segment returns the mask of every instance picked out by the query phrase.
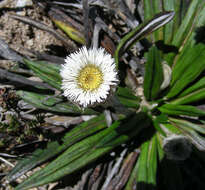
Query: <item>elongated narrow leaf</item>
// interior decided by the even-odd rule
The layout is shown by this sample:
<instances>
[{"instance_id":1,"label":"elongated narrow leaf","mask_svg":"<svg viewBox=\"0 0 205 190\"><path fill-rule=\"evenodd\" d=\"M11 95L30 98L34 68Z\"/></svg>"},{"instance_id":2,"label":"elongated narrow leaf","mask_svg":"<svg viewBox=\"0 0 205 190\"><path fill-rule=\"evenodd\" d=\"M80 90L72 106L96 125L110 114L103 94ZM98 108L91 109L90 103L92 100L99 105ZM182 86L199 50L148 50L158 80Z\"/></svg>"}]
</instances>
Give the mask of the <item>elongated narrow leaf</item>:
<instances>
[{"instance_id":1,"label":"elongated narrow leaf","mask_svg":"<svg viewBox=\"0 0 205 190\"><path fill-rule=\"evenodd\" d=\"M99 142L97 147L100 146L104 146L102 147L109 146L116 146L116 144L120 144L124 142L127 138L128 135L130 137L141 131L145 128L149 126L151 123L151 121L149 117L147 117L147 115L143 113L140 113L135 116L131 116L132 118L124 123L125 124L121 123L124 127L117 130L116 130L115 134L113 131L112 135L114 136L111 136L111 135L104 138ZM133 123L136 123L135 129L133 132ZM115 138L114 140L112 139ZM131 136L130 135L131 134L132 134Z\"/></svg>"},{"instance_id":2,"label":"elongated narrow leaf","mask_svg":"<svg viewBox=\"0 0 205 190\"><path fill-rule=\"evenodd\" d=\"M139 102L138 101L129 99L122 97L119 96L118 98L121 103L122 104L127 107L129 108L133 108L138 109L139 107Z\"/></svg>"},{"instance_id":3,"label":"elongated narrow leaf","mask_svg":"<svg viewBox=\"0 0 205 190\"><path fill-rule=\"evenodd\" d=\"M156 98L157 97L160 90L160 87L163 81L163 73L162 66L161 62L162 62L161 58L161 54L159 50L154 46L150 48L150 49L146 56L147 58L147 60L145 68L145 72L144 87L144 94L147 100L152 100Z\"/></svg>"},{"instance_id":4,"label":"elongated narrow leaf","mask_svg":"<svg viewBox=\"0 0 205 190\"><path fill-rule=\"evenodd\" d=\"M184 133L191 141L200 151L205 151L205 138L201 136L196 132L194 130L190 130L188 131L185 127L184 129Z\"/></svg>"},{"instance_id":5,"label":"elongated narrow leaf","mask_svg":"<svg viewBox=\"0 0 205 190\"><path fill-rule=\"evenodd\" d=\"M61 139L61 143L57 142L58 141L50 142L48 143L46 148L44 149L37 149L31 156L20 161L18 163L12 170L7 177L8 181L12 181L24 174L31 169L40 164L41 164L51 158L52 158L62 152L69 147L78 141L106 127L106 123L104 115L100 115L96 117L79 125L74 128L69 132Z\"/></svg>"},{"instance_id":6,"label":"elongated narrow leaf","mask_svg":"<svg viewBox=\"0 0 205 190\"><path fill-rule=\"evenodd\" d=\"M193 30L193 31L190 35L190 36L187 41L186 43L190 43L192 46L192 47L197 43L201 42L201 38L200 38L203 27L205 24L205 2L202 2L200 5L199 9L196 11L198 12L195 17L195 21L194 26L192 24ZM184 49L186 45L187 44L185 44Z\"/></svg>"},{"instance_id":7,"label":"elongated narrow leaf","mask_svg":"<svg viewBox=\"0 0 205 190\"><path fill-rule=\"evenodd\" d=\"M176 65L173 70L172 75L171 88L169 92L166 97L169 98L171 98L175 96L182 91L185 87L196 79L205 69L205 45L203 44L199 44L192 48L190 52L189 49L184 56L184 59L179 59Z\"/></svg>"},{"instance_id":8,"label":"elongated narrow leaf","mask_svg":"<svg viewBox=\"0 0 205 190\"><path fill-rule=\"evenodd\" d=\"M156 186L156 182L157 166L157 142L156 135L154 135L151 140L149 146L149 152L147 162L148 178L148 183L154 186Z\"/></svg>"},{"instance_id":9,"label":"elongated narrow leaf","mask_svg":"<svg viewBox=\"0 0 205 190\"><path fill-rule=\"evenodd\" d=\"M141 148L141 152L140 156L138 160L138 164L137 177L136 181L137 189L142 189L142 190L146 188L146 186L150 186L150 184L153 188L156 184L156 180L157 162L157 145L156 136L154 135L151 140L146 142L142 144Z\"/></svg>"},{"instance_id":10,"label":"elongated narrow leaf","mask_svg":"<svg viewBox=\"0 0 205 190\"><path fill-rule=\"evenodd\" d=\"M150 0L148 3L145 1L143 1L144 13L144 21L147 21L153 18L154 14L153 4Z\"/></svg>"},{"instance_id":11,"label":"elongated narrow leaf","mask_svg":"<svg viewBox=\"0 0 205 190\"><path fill-rule=\"evenodd\" d=\"M148 183L148 177L147 164L149 149L149 141L146 142L141 145L141 151L140 156L138 160L139 164L138 165L138 172L137 177L138 189L140 185L141 182L141 184L146 183Z\"/></svg>"},{"instance_id":12,"label":"elongated narrow leaf","mask_svg":"<svg viewBox=\"0 0 205 190\"><path fill-rule=\"evenodd\" d=\"M154 17L154 15L158 14L163 11L162 8L162 1L160 0L155 0L157 1L152 1L146 2L148 1L143 1L144 11L144 20L145 22ZM160 39L160 33L162 33L162 29L160 29L158 30L154 32L153 31L153 35L148 36L148 39L152 41L152 42L157 41Z\"/></svg>"},{"instance_id":13,"label":"elongated narrow leaf","mask_svg":"<svg viewBox=\"0 0 205 190\"><path fill-rule=\"evenodd\" d=\"M116 91L119 100L124 106L129 107L135 108L138 109L139 107L140 98L135 96L130 89L121 87L118 87L117 93Z\"/></svg>"},{"instance_id":14,"label":"elongated narrow leaf","mask_svg":"<svg viewBox=\"0 0 205 190\"><path fill-rule=\"evenodd\" d=\"M152 1L153 7L154 15L158 14L163 11L164 11L166 10L162 10L162 1L160 0L154 0L156 1ZM154 39L155 43L157 41L163 40L163 27L162 27L157 30L153 32ZM172 11L170 10L172 9L168 10L168 11Z\"/></svg>"},{"instance_id":15,"label":"elongated narrow leaf","mask_svg":"<svg viewBox=\"0 0 205 190\"><path fill-rule=\"evenodd\" d=\"M166 44L170 44L176 31L179 27L180 19L180 11L181 5L180 7L181 1L177 0L167 1L168 0L163 0L162 6L163 4L163 10L168 11L174 11L175 13L175 15L172 21L169 21L171 22L167 24L163 27L164 31L163 30L164 38L164 43Z\"/></svg>"},{"instance_id":16,"label":"elongated narrow leaf","mask_svg":"<svg viewBox=\"0 0 205 190\"><path fill-rule=\"evenodd\" d=\"M165 114L159 114L161 115L152 118L153 124L155 128L158 132L159 133L163 136L166 136L166 133L162 130L161 125L161 124L169 122L168 121L168 116Z\"/></svg>"},{"instance_id":17,"label":"elongated narrow leaf","mask_svg":"<svg viewBox=\"0 0 205 190\"><path fill-rule=\"evenodd\" d=\"M182 92L178 97L182 97L187 95L195 91L205 88L205 77L202 78L197 82L193 85Z\"/></svg>"},{"instance_id":18,"label":"elongated narrow leaf","mask_svg":"<svg viewBox=\"0 0 205 190\"><path fill-rule=\"evenodd\" d=\"M205 112L201 110L196 108L197 107L186 105L182 105L168 104L164 104L164 105L158 108L161 112L169 115L179 115L196 116L205 116Z\"/></svg>"},{"instance_id":19,"label":"elongated narrow leaf","mask_svg":"<svg viewBox=\"0 0 205 190\"><path fill-rule=\"evenodd\" d=\"M180 25L180 26L177 31L176 31L172 41L172 45L178 48L180 52L182 50L184 45L189 39L191 33L195 27L197 19L196 19L198 14L199 14L203 5L203 0L193 0L191 3L185 16L181 15L183 16L182 22ZM176 55L176 53L170 53L165 58L168 64L171 65L174 63L174 59ZM186 9L182 9L183 12Z\"/></svg>"},{"instance_id":20,"label":"elongated narrow leaf","mask_svg":"<svg viewBox=\"0 0 205 190\"><path fill-rule=\"evenodd\" d=\"M61 89L61 78L59 72L61 67L55 64L51 64L44 62L35 62L28 60L25 59L24 61L27 66L32 70L34 71L37 76L47 83L59 90Z\"/></svg>"},{"instance_id":21,"label":"elongated narrow leaf","mask_svg":"<svg viewBox=\"0 0 205 190\"><path fill-rule=\"evenodd\" d=\"M18 95L24 100L32 105L37 108L54 112L65 113L73 113L80 114L78 113L89 114L96 114L98 113L91 109L89 109L82 110L76 106L72 104L67 102L63 102L63 99L59 97L54 97L52 96L39 94L30 92L22 91L17 91L17 95Z\"/></svg>"},{"instance_id":22,"label":"elongated narrow leaf","mask_svg":"<svg viewBox=\"0 0 205 190\"><path fill-rule=\"evenodd\" d=\"M169 120L175 123L181 125L179 126L184 126L185 128L189 128L194 130L200 133L205 134L205 125L203 124L196 124L182 119L170 118L169 119Z\"/></svg>"},{"instance_id":23,"label":"elongated narrow leaf","mask_svg":"<svg viewBox=\"0 0 205 190\"><path fill-rule=\"evenodd\" d=\"M205 51L205 45L201 43L200 43L191 48L191 46L189 46L182 51L178 60L174 67L173 66L172 77L171 86L173 86L176 82L181 80L184 73L190 70L189 69L189 68L193 68L192 66L198 67L200 63L197 60L201 55L202 57ZM203 64L203 61L202 62Z\"/></svg>"},{"instance_id":24,"label":"elongated narrow leaf","mask_svg":"<svg viewBox=\"0 0 205 190\"><path fill-rule=\"evenodd\" d=\"M173 125L177 127L178 127L178 128L182 133L184 135L188 138L190 139L190 140L199 150L204 151L205 151L205 138L201 136L194 130L185 126L184 125L179 123L171 122L172 124Z\"/></svg>"},{"instance_id":25,"label":"elongated narrow leaf","mask_svg":"<svg viewBox=\"0 0 205 190\"><path fill-rule=\"evenodd\" d=\"M146 189L146 187L151 185L152 187L156 186L156 182L157 162L157 139L155 135L154 135L151 140L149 140L145 142L141 145L141 152L136 164L129 179L127 184L125 188L125 190L131 190L135 188L139 189L137 190L142 190Z\"/></svg>"},{"instance_id":26,"label":"elongated narrow leaf","mask_svg":"<svg viewBox=\"0 0 205 190\"><path fill-rule=\"evenodd\" d=\"M198 90L191 93L187 95L176 99L170 102L173 104L189 104L195 102L199 102L197 101L204 100L205 98L205 88Z\"/></svg>"},{"instance_id":27,"label":"elongated narrow leaf","mask_svg":"<svg viewBox=\"0 0 205 190\"><path fill-rule=\"evenodd\" d=\"M140 99L140 98L135 96L132 91L131 89L124 87L126 88L122 87L118 87L117 92L116 92L118 96L126 98L133 100L139 101Z\"/></svg>"},{"instance_id":28,"label":"elongated narrow leaf","mask_svg":"<svg viewBox=\"0 0 205 190\"><path fill-rule=\"evenodd\" d=\"M175 35L173 40L172 45L179 47L181 46L184 40L189 34L190 30L192 29L193 23L197 13L199 13L199 9L203 2L203 0L195 0L193 1L192 1L186 14L178 30Z\"/></svg>"},{"instance_id":29,"label":"elongated narrow leaf","mask_svg":"<svg viewBox=\"0 0 205 190\"><path fill-rule=\"evenodd\" d=\"M165 154L162 147L163 147L163 140L160 134L159 133L155 134L157 135L157 144L158 156L160 163L164 158Z\"/></svg>"},{"instance_id":30,"label":"elongated narrow leaf","mask_svg":"<svg viewBox=\"0 0 205 190\"><path fill-rule=\"evenodd\" d=\"M120 125L126 121L117 121L112 124L109 128L103 130L98 133L87 138L75 144L69 148L61 155L55 160L29 178L24 182L17 186L16 190L24 190L33 187L41 185L58 180L60 178L73 172L87 164L95 160L111 150L120 144L115 144L115 146L98 146L98 143L107 136L111 143L112 139L109 138L110 135L115 141L116 137L116 131L120 132L121 128L127 135L127 138L119 142L121 143L125 142L131 138L136 135L135 130L137 123L131 121L133 130L125 131L126 126Z\"/></svg>"},{"instance_id":31,"label":"elongated narrow leaf","mask_svg":"<svg viewBox=\"0 0 205 190\"><path fill-rule=\"evenodd\" d=\"M154 17L153 19L142 25L134 29L121 39L121 40L115 52L115 61L118 67L119 59L120 55L121 55L135 43L146 36L147 35L153 32L161 27L166 24L173 18L174 14L173 12L162 12Z\"/></svg>"},{"instance_id":32,"label":"elongated narrow leaf","mask_svg":"<svg viewBox=\"0 0 205 190\"><path fill-rule=\"evenodd\" d=\"M16 190L23 190L48 183L58 179L74 171L73 166L73 162L75 165L75 169L77 169L85 164L85 160L90 156L92 152L94 152L95 148L94 148L98 141L102 139L105 136L109 134L115 129L119 126L120 122L118 121L113 124L113 125L106 129L102 131L75 144L68 149L55 160L49 164L44 168L37 172L22 183L21 184L17 186ZM103 148L99 148L100 151L105 150L106 153L107 151L112 148L108 147L104 149ZM80 163L76 164L75 161L80 159L81 161L81 165ZM63 171L61 170L63 167ZM98 155L98 150L97 153ZM85 157L86 154L86 159Z\"/></svg>"},{"instance_id":33,"label":"elongated narrow leaf","mask_svg":"<svg viewBox=\"0 0 205 190\"><path fill-rule=\"evenodd\" d=\"M165 124L161 124L160 126L162 130L163 130L166 135L167 136L171 134L181 135L179 134L181 134L181 132L178 128L173 125L169 123L163 123Z\"/></svg>"},{"instance_id":34,"label":"elongated narrow leaf","mask_svg":"<svg viewBox=\"0 0 205 190\"><path fill-rule=\"evenodd\" d=\"M166 133L161 129L160 122L156 121L158 120L156 118L153 122L153 124L155 128L162 136L166 136Z\"/></svg>"}]
</instances>

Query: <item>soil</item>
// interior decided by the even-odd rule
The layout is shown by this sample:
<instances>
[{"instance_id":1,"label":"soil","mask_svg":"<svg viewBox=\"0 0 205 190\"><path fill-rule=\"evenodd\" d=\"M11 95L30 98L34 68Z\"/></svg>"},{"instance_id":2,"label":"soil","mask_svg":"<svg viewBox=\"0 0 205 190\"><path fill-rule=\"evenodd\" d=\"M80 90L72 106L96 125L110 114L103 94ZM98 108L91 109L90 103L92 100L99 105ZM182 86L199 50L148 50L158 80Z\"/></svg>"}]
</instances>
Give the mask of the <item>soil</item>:
<instances>
[{"instance_id":1,"label":"soil","mask_svg":"<svg viewBox=\"0 0 205 190\"><path fill-rule=\"evenodd\" d=\"M23 54L25 50L26 49L27 49L40 52L49 51L49 47L53 45L60 46L62 45L60 41L59 41L54 37L48 33L39 29L35 28L9 17L12 13L16 13L20 15L29 17L30 18L40 22L48 26L49 27L54 28L53 24L49 18L43 14L39 8L31 6L26 8L24 8L20 11L17 11L16 4L17 1L14 0L13 2L7 5L7 7L11 8L13 8L8 11L2 11L0 18L0 38L1 38L7 42L10 46L12 48L18 52L19 52Z\"/></svg>"}]
</instances>

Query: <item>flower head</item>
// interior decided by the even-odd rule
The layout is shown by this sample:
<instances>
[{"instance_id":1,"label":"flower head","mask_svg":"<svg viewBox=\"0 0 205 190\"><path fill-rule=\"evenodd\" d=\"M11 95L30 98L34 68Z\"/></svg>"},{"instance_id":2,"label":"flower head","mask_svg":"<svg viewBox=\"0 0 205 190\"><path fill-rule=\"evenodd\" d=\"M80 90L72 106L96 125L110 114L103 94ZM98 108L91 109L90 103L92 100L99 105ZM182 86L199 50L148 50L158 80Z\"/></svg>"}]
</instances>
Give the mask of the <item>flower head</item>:
<instances>
[{"instance_id":1,"label":"flower head","mask_svg":"<svg viewBox=\"0 0 205 190\"><path fill-rule=\"evenodd\" d=\"M65 60L65 64L62 67L60 73L62 77L62 88L64 91L64 95L71 101L83 107L87 107L96 104L100 103L106 100L109 94L110 94L111 88L116 86L118 82L117 75L116 66L113 59L110 54L107 53L101 48L98 49L94 48L88 50L84 47L78 51L67 56Z\"/></svg>"}]
</instances>

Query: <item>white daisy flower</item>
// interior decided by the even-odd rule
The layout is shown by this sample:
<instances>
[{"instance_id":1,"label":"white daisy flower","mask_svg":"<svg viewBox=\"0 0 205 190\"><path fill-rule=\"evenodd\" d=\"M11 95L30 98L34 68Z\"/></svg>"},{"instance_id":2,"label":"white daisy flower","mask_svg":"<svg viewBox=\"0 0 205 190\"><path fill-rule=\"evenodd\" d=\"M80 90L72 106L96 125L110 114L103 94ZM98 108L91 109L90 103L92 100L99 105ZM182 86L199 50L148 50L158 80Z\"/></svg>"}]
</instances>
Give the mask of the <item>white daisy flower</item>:
<instances>
[{"instance_id":1,"label":"white daisy flower","mask_svg":"<svg viewBox=\"0 0 205 190\"><path fill-rule=\"evenodd\" d=\"M77 52L73 53L66 57L65 62L61 69L60 74L62 77L62 89L64 90L64 94L71 102L75 103L84 108L96 104L100 103L106 100L109 94L110 94L111 88L116 87L118 80L117 75L116 66L113 59L110 54L106 53L102 47L98 49L94 48L88 50L84 47Z\"/></svg>"}]
</instances>

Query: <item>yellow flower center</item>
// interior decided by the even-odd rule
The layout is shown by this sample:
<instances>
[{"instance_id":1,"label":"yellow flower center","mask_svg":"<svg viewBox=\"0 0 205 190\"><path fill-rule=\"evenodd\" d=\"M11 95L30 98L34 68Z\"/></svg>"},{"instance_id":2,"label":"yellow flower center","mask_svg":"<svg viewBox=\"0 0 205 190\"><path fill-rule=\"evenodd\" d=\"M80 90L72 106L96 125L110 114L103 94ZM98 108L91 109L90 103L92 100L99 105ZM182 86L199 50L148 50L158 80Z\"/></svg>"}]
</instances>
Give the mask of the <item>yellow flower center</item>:
<instances>
[{"instance_id":1,"label":"yellow flower center","mask_svg":"<svg viewBox=\"0 0 205 190\"><path fill-rule=\"evenodd\" d=\"M89 64L80 70L79 75L77 79L78 80L78 84L83 90L88 91L92 91L96 89L102 84L103 80L103 74L100 69L96 66L92 64Z\"/></svg>"}]
</instances>

